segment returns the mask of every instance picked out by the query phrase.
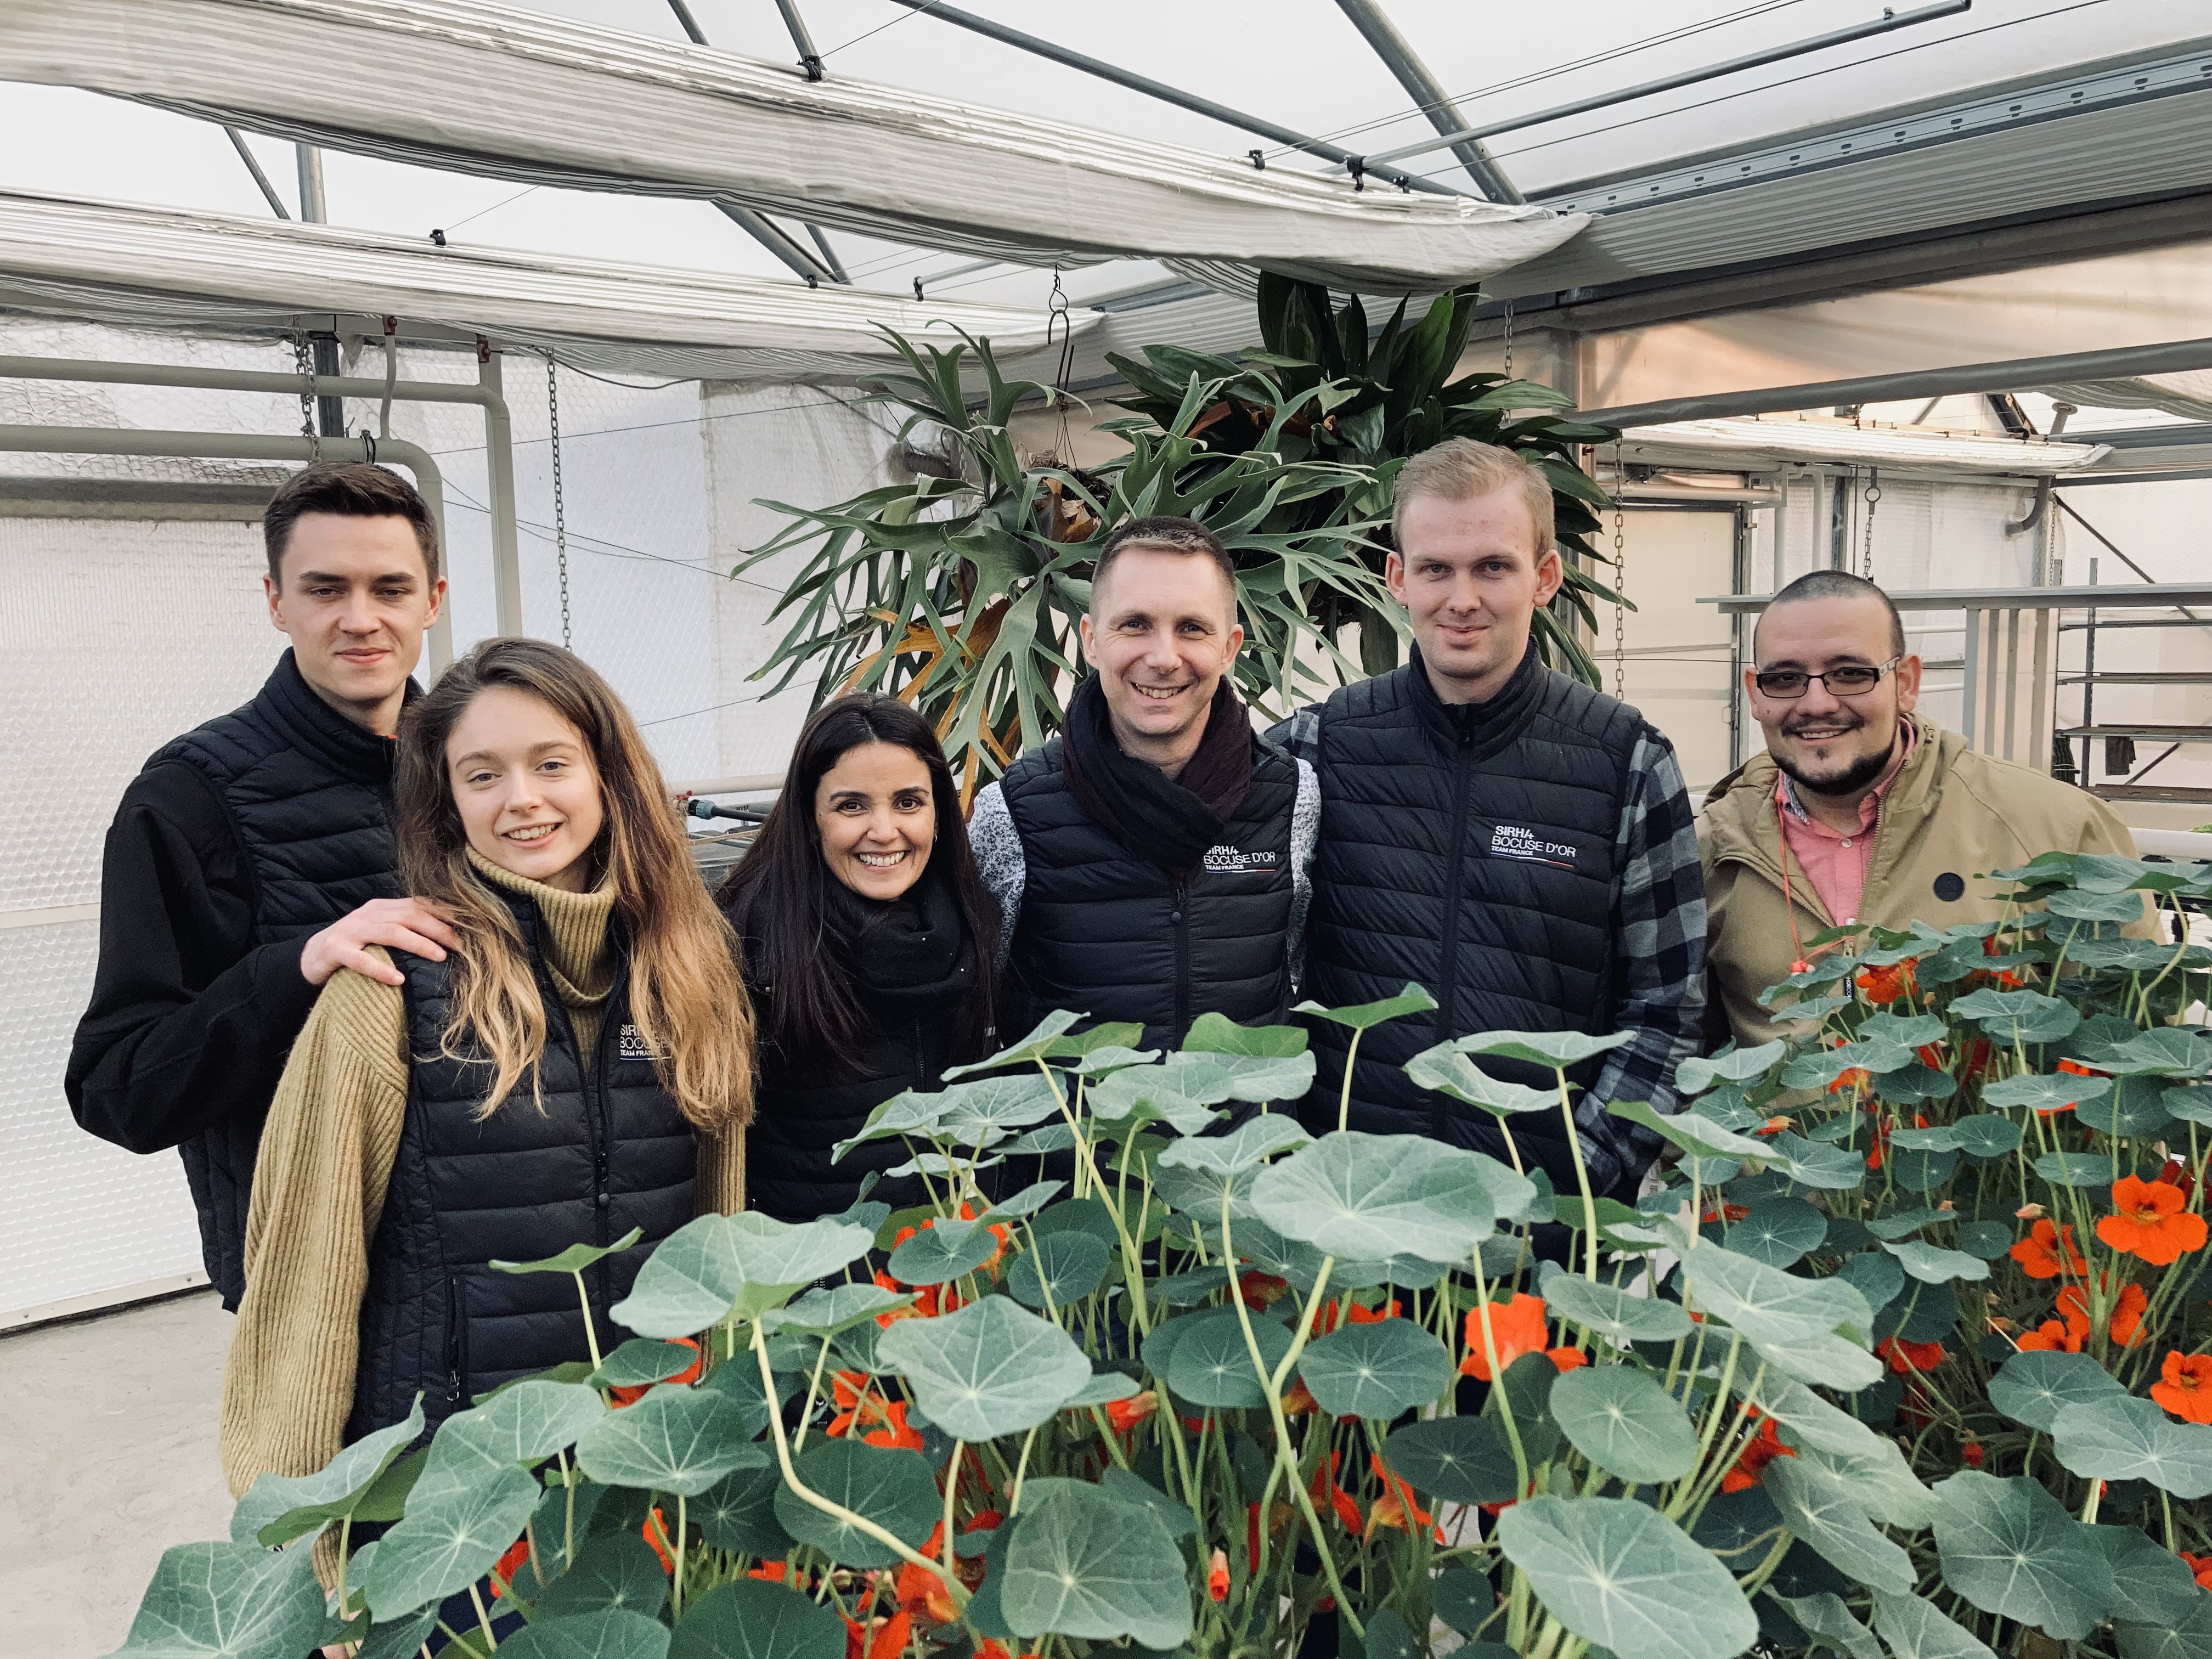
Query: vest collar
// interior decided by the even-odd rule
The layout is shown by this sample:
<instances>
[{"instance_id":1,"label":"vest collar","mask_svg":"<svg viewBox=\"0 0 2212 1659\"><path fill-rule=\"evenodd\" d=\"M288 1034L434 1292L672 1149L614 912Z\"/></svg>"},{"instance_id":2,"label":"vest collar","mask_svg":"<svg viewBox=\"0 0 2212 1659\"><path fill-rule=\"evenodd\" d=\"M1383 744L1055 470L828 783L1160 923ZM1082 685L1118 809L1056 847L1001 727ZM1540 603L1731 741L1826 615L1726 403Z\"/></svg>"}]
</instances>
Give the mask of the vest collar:
<instances>
[{"instance_id":1,"label":"vest collar","mask_svg":"<svg viewBox=\"0 0 2212 1659\"><path fill-rule=\"evenodd\" d=\"M1545 675L1532 637L1514 674L1493 697L1481 703L1445 704L1434 690L1418 645L1413 646L1409 663L1401 672L1407 676L1413 706L1425 728L1441 746L1455 750L1463 741L1486 753L1500 749L1519 734L1534 712L1541 696Z\"/></svg>"},{"instance_id":2,"label":"vest collar","mask_svg":"<svg viewBox=\"0 0 2212 1659\"><path fill-rule=\"evenodd\" d=\"M368 731L327 704L305 680L297 665L293 650L287 648L257 698L265 714L293 746L317 758L347 780L383 790L389 787L396 755L396 742ZM404 693L409 702L421 694L419 686L410 678Z\"/></svg>"}]
</instances>

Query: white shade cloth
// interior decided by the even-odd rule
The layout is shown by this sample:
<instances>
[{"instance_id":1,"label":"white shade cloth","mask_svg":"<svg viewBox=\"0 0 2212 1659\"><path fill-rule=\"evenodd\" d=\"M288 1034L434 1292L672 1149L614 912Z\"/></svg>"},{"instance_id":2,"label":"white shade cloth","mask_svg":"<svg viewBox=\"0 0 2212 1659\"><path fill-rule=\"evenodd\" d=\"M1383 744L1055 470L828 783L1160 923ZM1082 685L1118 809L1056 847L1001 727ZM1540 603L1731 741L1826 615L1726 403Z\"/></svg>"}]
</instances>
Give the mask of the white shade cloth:
<instances>
[{"instance_id":1,"label":"white shade cloth","mask_svg":"<svg viewBox=\"0 0 2212 1659\"><path fill-rule=\"evenodd\" d=\"M839 76L809 83L795 69L469 0L8 0L0 6L0 78L88 88L284 137L423 166L537 184L728 202L920 246L1051 265L1135 256L1192 263L1193 271L1250 266L1371 293L1431 292L1486 276L1550 251L1579 231L1586 216L1443 195L1413 194L1233 159ZM343 75L301 74L302 64L344 64Z\"/></svg>"}]
</instances>

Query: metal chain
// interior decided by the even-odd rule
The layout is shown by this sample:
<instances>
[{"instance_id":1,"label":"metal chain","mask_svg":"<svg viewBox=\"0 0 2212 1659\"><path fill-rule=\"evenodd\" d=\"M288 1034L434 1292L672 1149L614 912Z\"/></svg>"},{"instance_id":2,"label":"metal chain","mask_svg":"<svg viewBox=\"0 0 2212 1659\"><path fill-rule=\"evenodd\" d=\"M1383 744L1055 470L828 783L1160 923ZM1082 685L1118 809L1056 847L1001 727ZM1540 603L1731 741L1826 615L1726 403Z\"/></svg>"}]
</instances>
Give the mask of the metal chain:
<instances>
[{"instance_id":1,"label":"metal chain","mask_svg":"<svg viewBox=\"0 0 2212 1659\"><path fill-rule=\"evenodd\" d=\"M557 377L557 359L549 351L547 358L550 438L562 641L564 648L572 648L568 564L565 528L565 511Z\"/></svg>"},{"instance_id":2,"label":"metal chain","mask_svg":"<svg viewBox=\"0 0 2212 1659\"><path fill-rule=\"evenodd\" d=\"M1505 378L1510 382L1514 377L1514 307L1512 299L1509 297L1504 301L1503 368Z\"/></svg>"},{"instance_id":3,"label":"metal chain","mask_svg":"<svg viewBox=\"0 0 2212 1659\"><path fill-rule=\"evenodd\" d=\"M1872 580L1872 546L1875 514L1882 493L1879 484L1879 468L1869 467L1869 481L1863 492L1865 511L1861 575L1866 580Z\"/></svg>"},{"instance_id":4,"label":"metal chain","mask_svg":"<svg viewBox=\"0 0 2212 1659\"><path fill-rule=\"evenodd\" d=\"M1620 441L1616 439L1614 457L1613 532L1613 570L1612 585L1617 596L1614 609L1614 649L1613 676L1615 698L1625 702L1626 654L1625 638L1625 515L1624 499L1626 479Z\"/></svg>"},{"instance_id":5,"label":"metal chain","mask_svg":"<svg viewBox=\"0 0 2212 1659\"><path fill-rule=\"evenodd\" d=\"M314 370L311 349L304 336L296 331L291 335L296 368L301 377L300 401L301 412L301 436L309 442L312 460L319 462L319 436L315 418L315 405L313 386Z\"/></svg>"}]
</instances>

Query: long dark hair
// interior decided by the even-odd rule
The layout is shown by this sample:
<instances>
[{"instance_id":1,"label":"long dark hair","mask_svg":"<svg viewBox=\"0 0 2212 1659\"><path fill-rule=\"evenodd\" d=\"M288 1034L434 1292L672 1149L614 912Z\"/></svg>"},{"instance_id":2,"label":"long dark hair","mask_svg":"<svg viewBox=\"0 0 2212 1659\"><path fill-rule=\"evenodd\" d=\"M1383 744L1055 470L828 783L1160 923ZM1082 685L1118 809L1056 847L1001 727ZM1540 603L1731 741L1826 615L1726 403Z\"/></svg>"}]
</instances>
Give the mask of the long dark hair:
<instances>
[{"instance_id":1,"label":"long dark hair","mask_svg":"<svg viewBox=\"0 0 2212 1659\"><path fill-rule=\"evenodd\" d=\"M993 990L999 914L975 866L956 784L935 732L923 717L893 696L863 692L839 697L815 711L799 736L780 795L752 846L718 894L718 901L747 945L747 964L769 994L761 1012L764 1035L787 1056L849 1056L860 1039L863 1023L853 986L837 952L823 948L832 928L827 889L834 880L823 855L814 815L820 780L851 750L877 741L907 749L922 761L930 776L936 820L934 841L922 879L947 883L976 955L975 986L953 1022L956 1059L979 1058L987 1051L994 1022Z\"/></svg>"}]
</instances>

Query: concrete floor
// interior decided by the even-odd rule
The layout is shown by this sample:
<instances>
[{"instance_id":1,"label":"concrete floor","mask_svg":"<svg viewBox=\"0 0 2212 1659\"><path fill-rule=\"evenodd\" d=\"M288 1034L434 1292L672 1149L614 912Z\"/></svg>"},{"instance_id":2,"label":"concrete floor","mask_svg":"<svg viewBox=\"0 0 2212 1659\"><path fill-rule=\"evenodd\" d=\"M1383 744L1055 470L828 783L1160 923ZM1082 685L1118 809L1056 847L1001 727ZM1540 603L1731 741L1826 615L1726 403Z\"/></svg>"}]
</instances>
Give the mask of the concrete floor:
<instances>
[{"instance_id":1,"label":"concrete floor","mask_svg":"<svg viewBox=\"0 0 2212 1659\"><path fill-rule=\"evenodd\" d=\"M162 1551L177 1543L226 1537L232 1505L221 1478L216 1442L219 1386L232 1321L209 1291L0 1338L0 1659L96 1659L120 1646Z\"/></svg>"}]
</instances>

